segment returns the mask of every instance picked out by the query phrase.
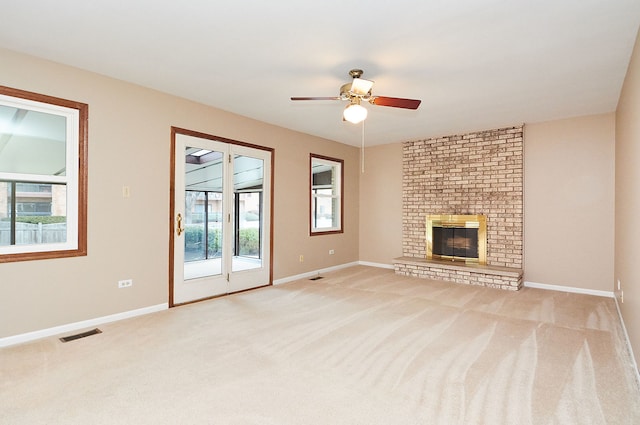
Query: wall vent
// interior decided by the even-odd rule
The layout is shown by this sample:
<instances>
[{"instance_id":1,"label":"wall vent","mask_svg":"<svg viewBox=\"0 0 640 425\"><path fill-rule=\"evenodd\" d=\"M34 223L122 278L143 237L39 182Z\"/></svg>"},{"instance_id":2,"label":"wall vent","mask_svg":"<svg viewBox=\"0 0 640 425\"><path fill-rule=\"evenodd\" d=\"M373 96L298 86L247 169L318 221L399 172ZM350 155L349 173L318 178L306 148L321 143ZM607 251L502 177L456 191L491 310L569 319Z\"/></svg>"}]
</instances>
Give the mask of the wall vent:
<instances>
[{"instance_id":1,"label":"wall vent","mask_svg":"<svg viewBox=\"0 0 640 425\"><path fill-rule=\"evenodd\" d=\"M95 329L84 332L77 334L59 338L63 343L64 343L79 339L98 334L102 333L101 329L96 328Z\"/></svg>"}]
</instances>

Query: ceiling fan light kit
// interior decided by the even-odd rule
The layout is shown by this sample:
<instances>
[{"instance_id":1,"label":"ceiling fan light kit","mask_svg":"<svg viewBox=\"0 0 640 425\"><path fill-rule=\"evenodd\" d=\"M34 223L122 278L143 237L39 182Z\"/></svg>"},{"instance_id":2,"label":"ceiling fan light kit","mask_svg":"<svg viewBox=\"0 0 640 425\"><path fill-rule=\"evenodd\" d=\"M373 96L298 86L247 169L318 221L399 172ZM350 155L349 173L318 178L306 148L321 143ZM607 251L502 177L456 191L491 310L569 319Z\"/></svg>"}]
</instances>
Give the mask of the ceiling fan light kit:
<instances>
[{"instance_id":1,"label":"ceiling fan light kit","mask_svg":"<svg viewBox=\"0 0 640 425\"><path fill-rule=\"evenodd\" d=\"M345 109L343 113L343 119L351 123L357 124L365 120L367 118L368 110L362 106L358 103L350 103Z\"/></svg>"},{"instance_id":2,"label":"ceiling fan light kit","mask_svg":"<svg viewBox=\"0 0 640 425\"><path fill-rule=\"evenodd\" d=\"M349 93L351 96L362 97L362 98L366 97L370 97L371 93L371 89L374 82L372 81L359 78L354 78L350 88Z\"/></svg>"},{"instance_id":3,"label":"ceiling fan light kit","mask_svg":"<svg viewBox=\"0 0 640 425\"><path fill-rule=\"evenodd\" d=\"M340 89L340 95L331 97L291 97L291 101L312 100L348 100L349 102L343 113L343 119L349 122L356 124L365 120L367 116L367 109L360 104L362 100L373 105L410 109L414 110L419 107L421 100L379 96L373 96L371 90L374 82L372 81L360 78L364 71L360 69L352 69L348 74L353 78L352 82L342 85Z\"/></svg>"}]
</instances>

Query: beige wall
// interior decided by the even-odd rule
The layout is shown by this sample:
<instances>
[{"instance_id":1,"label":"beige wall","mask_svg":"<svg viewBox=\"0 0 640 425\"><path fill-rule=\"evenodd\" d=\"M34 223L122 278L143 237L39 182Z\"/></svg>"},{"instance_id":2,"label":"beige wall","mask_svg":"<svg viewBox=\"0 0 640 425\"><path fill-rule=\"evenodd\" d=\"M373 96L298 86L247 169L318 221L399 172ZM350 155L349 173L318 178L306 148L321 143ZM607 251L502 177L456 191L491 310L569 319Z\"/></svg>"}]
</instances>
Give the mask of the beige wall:
<instances>
[{"instance_id":1,"label":"beige wall","mask_svg":"<svg viewBox=\"0 0 640 425\"><path fill-rule=\"evenodd\" d=\"M358 214L359 156L356 148L272 126L199 104L95 74L0 49L0 84L21 89L74 100L89 104L89 168L88 257L0 264L0 338L165 303L168 299L168 244L170 159L170 127L175 126L275 148L274 215L274 280L358 260ZM340 235L309 236L309 156L310 152L345 159L345 233ZM117 288L117 280L133 278L134 286L125 290ZM131 198L122 198L123 185L130 186ZM299 254L304 254L305 263L298 262ZM335 255L329 256L328 249L335 249Z\"/></svg>"},{"instance_id":2,"label":"beige wall","mask_svg":"<svg viewBox=\"0 0 640 425\"><path fill-rule=\"evenodd\" d=\"M612 291L613 268L614 218L614 113L525 125L525 184L524 281L606 291Z\"/></svg>"},{"instance_id":3,"label":"beige wall","mask_svg":"<svg viewBox=\"0 0 640 425\"><path fill-rule=\"evenodd\" d=\"M365 148L365 172L360 176L360 261L391 265L393 258L402 256L402 143L384 145Z\"/></svg>"},{"instance_id":4,"label":"beige wall","mask_svg":"<svg viewBox=\"0 0 640 425\"><path fill-rule=\"evenodd\" d=\"M525 281L595 290L612 291L613 265L614 175L614 131L615 117L612 113L600 115L526 125L524 141L524 198L524 239ZM402 255L402 239L398 233L402 231L402 143L366 148L366 172L360 178L360 260L390 264L394 258ZM598 238L602 244L599 248L592 242ZM371 228L378 228L378 232L370 232ZM384 219L385 226L378 225Z\"/></svg>"},{"instance_id":5,"label":"beige wall","mask_svg":"<svg viewBox=\"0 0 640 425\"><path fill-rule=\"evenodd\" d=\"M624 303L620 304L622 315L630 338L637 362L640 363L640 270L638 261L640 250L640 222L638 218L640 210L640 34L639 32L621 93L616 114L616 150L615 154L616 166L615 200L616 216L615 265L615 283L619 278L624 294ZM621 293L617 291L619 301Z\"/></svg>"}]
</instances>

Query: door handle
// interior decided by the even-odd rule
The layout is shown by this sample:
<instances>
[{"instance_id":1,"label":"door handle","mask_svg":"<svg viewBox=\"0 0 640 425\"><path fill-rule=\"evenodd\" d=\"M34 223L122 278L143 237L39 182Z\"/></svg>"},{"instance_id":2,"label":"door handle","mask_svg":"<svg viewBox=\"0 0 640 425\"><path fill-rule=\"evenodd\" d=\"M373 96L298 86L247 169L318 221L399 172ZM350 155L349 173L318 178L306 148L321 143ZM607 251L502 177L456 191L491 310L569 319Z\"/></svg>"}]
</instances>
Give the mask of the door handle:
<instances>
[{"instance_id":1,"label":"door handle","mask_svg":"<svg viewBox=\"0 0 640 425\"><path fill-rule=\"evenodd\" d=\"M181 214L179 212L176 218L177 224L176 232L179 237L184 231L185 230L183 226L182 228L182 221L183 219Z\"/></svg>"}]
</instances>

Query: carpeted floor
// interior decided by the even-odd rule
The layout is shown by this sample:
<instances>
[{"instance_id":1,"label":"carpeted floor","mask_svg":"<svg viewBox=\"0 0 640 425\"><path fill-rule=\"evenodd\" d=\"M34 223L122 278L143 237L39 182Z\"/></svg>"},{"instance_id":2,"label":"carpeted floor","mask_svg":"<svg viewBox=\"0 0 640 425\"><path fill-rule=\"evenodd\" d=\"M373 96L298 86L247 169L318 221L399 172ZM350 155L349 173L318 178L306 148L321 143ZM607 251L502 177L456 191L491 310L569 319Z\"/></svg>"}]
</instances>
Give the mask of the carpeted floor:
<instances>
[{"instance_id":1,"label":"carpeted floor","mask_svg":"<svg viewBox=\"0 0 640 425\"><path fill-rule=\"evenodd\" d=\"M102 334L63 344L56 337L0 350L0 424L275 424L640 424L640 393L624 341L613 299L532 289L512 292L402 277L388 270L359 266L332 273L317 281L305 280L233 295L102 326Z\"/></svg>"}]
</instances>

